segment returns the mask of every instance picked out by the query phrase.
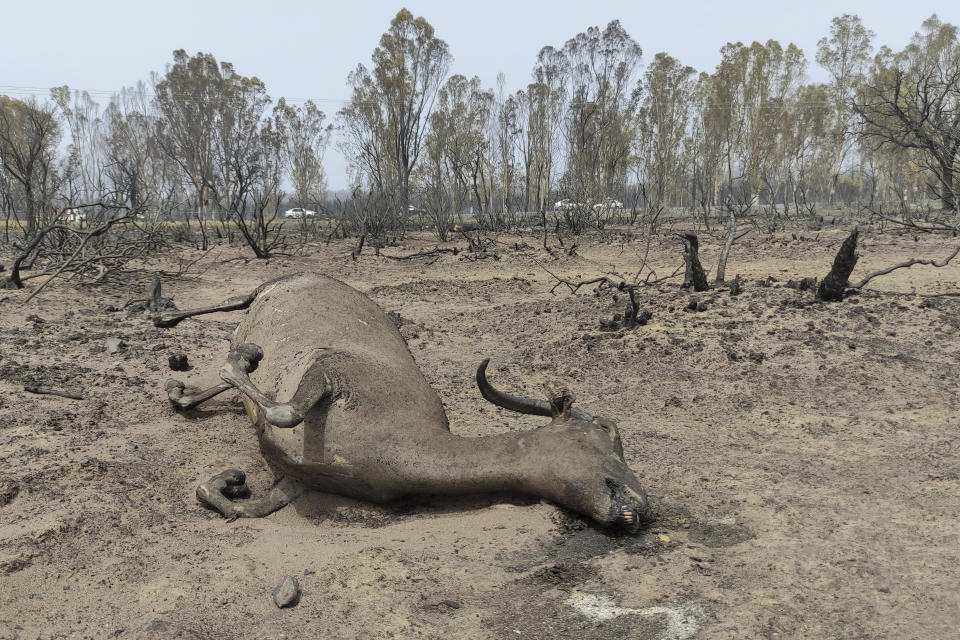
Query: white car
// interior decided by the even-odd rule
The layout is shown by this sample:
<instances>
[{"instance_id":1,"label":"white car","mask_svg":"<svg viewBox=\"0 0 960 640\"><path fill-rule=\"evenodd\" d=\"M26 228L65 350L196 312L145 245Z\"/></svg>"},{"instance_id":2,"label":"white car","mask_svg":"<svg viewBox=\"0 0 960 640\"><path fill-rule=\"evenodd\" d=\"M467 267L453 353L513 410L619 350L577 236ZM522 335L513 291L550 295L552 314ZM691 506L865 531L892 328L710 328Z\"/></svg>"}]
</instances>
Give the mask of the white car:
<instances>
[{"instance_id":1,"label":"white car","mask_svg":"<svg viewBox=\"0 0 960 640\"><path fill-rule=\"evenodd\" d=\"M610 211L621 210L624 208L622 202L618 200L611 198L607 198L601 202L593 205L594 210L605 210Z\"/></svg>"},{"instance_id":2,"label":"white car","mask_svg":"<svg viewBox=\"0 0 960 640\"><path fill-rule=\"evenodd\" d=\"M304 209L304 208L297 207L286 210L284 216L285 218L294 219L312 218L316 216L316 212L311 210Z\"/></svg>"},{"instance_id":3,"label":"white car","mask_svg":"<svg viewBox=\"0 0 960 640\"><path fill-rule=\"evenodd\" d=\"M582 206L581 204L577 202L570 199L563 199L554 203L554 210L559 211L570 211L578 208Z\"/></svg>"}]
</instances>

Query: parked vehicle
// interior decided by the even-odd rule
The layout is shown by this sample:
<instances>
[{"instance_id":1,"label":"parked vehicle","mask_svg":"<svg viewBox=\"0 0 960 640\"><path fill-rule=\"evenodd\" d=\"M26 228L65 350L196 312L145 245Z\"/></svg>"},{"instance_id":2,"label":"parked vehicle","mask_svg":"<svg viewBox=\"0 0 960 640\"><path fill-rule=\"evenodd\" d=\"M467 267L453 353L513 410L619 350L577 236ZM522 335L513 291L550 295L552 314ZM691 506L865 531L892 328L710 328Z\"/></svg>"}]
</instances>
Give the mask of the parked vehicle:
<instances>
[{"instance_id":1,"label":"parked vehicle","mask_svg":"<svg viewBox=\"0 0 960 640\"><path fill-rule=\"evenodd\" d=\"M571 199L562 199L554 204L554 211L569 211L574 210L582 206L581 204Z\"/></svg>"},{"instance_id":2,"label":"parked vehicle","mask_svg":"<svg viewBox=\"0 0 960 640\"><path fill-rule=\"evenodd\" d=\"M295 219L312 218L316 216L316 212L314 211L298 207L285 210L284 218Z\"/></svg>"},{"instance_id":3,"label":"parked vehicle","mask_svg":"<svg viewBox=\"0 0 960 640\"><path fill-rule=\"evenodd\" d=\"M622 210L624 207L621 201L611 198L605 198L603 201L593 205L593 210L602 210L611 211Z\"/></svg>"},{"instance_id":4,"label":"parked vehicle","mask_svg":"<svg viewBox=\"0 0 960 640\"><path fill-rule=\"evenodd\" d=\"M63 214L63 221L70 223L80 223L86 221L87 217L87 211L79 208L71 208L65 210Z\"/></svg>"}]
</instances>

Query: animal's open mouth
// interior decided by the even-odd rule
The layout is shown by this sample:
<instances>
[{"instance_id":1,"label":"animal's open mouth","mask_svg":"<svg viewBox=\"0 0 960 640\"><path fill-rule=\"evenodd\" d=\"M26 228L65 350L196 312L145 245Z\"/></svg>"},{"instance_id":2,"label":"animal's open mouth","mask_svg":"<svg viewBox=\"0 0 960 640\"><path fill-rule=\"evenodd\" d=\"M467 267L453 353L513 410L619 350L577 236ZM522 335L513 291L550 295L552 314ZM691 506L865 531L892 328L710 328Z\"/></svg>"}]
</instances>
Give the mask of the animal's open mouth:
<instances>
[{"instance_id":1,"label":"animal's open mouth","mask_svg":"<svg viewBox=\"0 0 960 640\"><path fill-rule=\"evenodd\" d=\"M611 497L611 514L612 522L631 533L637 532L641 523L641 515L625 487L621 484L607 479L606 484Z\"/></svg>"}]
</instances>

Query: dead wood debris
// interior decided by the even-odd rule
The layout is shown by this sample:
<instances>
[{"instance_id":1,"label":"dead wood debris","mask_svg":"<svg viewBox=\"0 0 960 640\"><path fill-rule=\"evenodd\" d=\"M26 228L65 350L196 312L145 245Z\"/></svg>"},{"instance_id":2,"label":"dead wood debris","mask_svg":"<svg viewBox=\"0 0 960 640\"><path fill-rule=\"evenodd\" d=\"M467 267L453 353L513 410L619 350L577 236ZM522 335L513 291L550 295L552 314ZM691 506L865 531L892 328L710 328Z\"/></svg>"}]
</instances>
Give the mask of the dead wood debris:
<instances>
[{"instance_id":1,"label":"dead wood debris","mask_svg":"<svg viewBox=\"0 0 960 640\"><path fill-rule=\"evenodd\" d=\"M24 390L30 393L42 395L50 395L77 400L83 400L84 396L79 393L68 391L39 386L29 385L25 385Z\"/></svg>"},{"instance_id":2,"label":"dead wood debris","mask_svg":"<svg viewBox=\"0 0 960 640\"><path fill-rule=\"evenodd\" d=\"M817 294L818 300L831 301L841 301L844 296L850 276L859 258L856 252L859 230L855 229L844 241L834 260L832 268L826 277L821 281Z\"/></svg>"},{"instance_id":3,"label":"dead wood debris","mask_svg":"<svg viewBox=\"0 0 960 640\"><path fill-rule=\"evenodd\" d=\"M859 230L855 229L844 241L834 260L833 268L821 283L817 293L817 299L831 301L841 301L849 290L858 290L862 288L875 278L888 274L898 269L921 265L932 266L936 268L942 268L948 265L960 252L960 246L954 249L952 253L942 260L913 258L882 269L871 272L858 282L852 283L849 278L859 258L856 252Z\"/></svg>"},{"instance_id":4,"label":"dead wood debris","mask_svg":"<svg viewBox=\"0 0 960 640\"><path fill-rule=\"evenodd\" d=\"M457 255L463 250L456 247L451 248L437 248L427 251L423 251L407 255L397 256L382 254L385 258L398 261L403 260L407 260L428 257L434 257L443 254L448 254Z\"/></svg>"},{"instance_id":5,"label":"dead wood debris","mask_svg":"<svg viewBox=\"0 0 960 640\"><path fill-rule=\"evenodd\" d=\"M161 293L162 289L161 279L157 276L154 276L150 286L147 291L147 297L142 299L137 299L128 301L125 306L128 310L128 314L133 314L139 312L148 311L155 313L167 310L176 310L176 306L171 298L162 297Z\"/></svg>"},{"instance_id":6,"label":"dead wood debris","mask_svg":"<svg viewBox=\"0 0 960 640\"><path fill-rule=\"evenodd\" d=\"M700 261L698 252L699 248L699 241L697 235L692 233L679 234L684 243L684 248L683 255L685 266L685 272L683 284L680 287L685 289L692 287L696 291L705 291L709 289L706 274Z\"/></svg>"}]
</instances>

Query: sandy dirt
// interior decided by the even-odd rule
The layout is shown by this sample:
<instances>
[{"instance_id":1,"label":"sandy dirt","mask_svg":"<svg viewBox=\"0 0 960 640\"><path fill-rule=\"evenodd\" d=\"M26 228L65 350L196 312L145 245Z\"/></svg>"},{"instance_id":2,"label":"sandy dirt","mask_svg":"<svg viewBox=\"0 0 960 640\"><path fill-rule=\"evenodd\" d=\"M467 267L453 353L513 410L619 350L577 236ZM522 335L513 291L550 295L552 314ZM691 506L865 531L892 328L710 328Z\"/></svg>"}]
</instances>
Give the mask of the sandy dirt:
<instances>
[{"instance_id":1,"label":"sandy dirt","mask_svg":"<svg viewBox=\"0 0 960 640\"><path fill-rule=\"evenodd\" d=\"M746 238L735 245L727 272L743 278L743 291L683 292L676 279L639 292L652 322L633 331L601 331L599 322L622 310L624 296L557 290L547 270L570 279L637 268L645 244L620 232L580 239L577 256L549 257L534 236L501 238L494 259L470 262L463 254L394 262L366 253L353 263L347 242L312 248L306 256L246 261L240 248L216 248L182 277L164 276L164 290L182 309L218 301L281 274L315 270L342 279L402 318L401 331L423 372L443 399L454 432L470 436L533 428L544 419L517 416L485 403L471 381L478 361L491 356L491 379L502 388L537 398L543 381L556 378L574 389L580 407L618 421L627 458L652 496L655 518L635 537L612 535L546 502L517 496L417 497L382 506L312 493L265 519L228 522L196 503L195 486L228 466L245 469L256 496L274 482L235 394L225 394L185 415L171 410L162 386L172 376L199 387L215 383L238 313L204 316L163 331L123 306L141 296L157 270L176 271L179 256L170 254L92 286L59 279L26 306L26 292L0 292L0 638L638 638L956 638L960 621L960 377L960 263L896 271L841 303L821 304L786 281L826 273L845 229ZM945 257L957 239L864 231L855 276L910 257ZM650 261L663 276L680 262L678 239L665 234L653 242ZM298 606L278 610L270 593L286 574L297 577L303 591ZM24 383L83 390L83 401L23 393ZM384 251L399 256L436 246L424 235ZM174 374L166 362L176 352L187 353L193 370ZM702 257L709 270L715 262L720 242L703 236ZM107 337L124 341L118 353L106 353ZM687 311L691 299L706 303L702 311Z\"/></svg>"}]
</instances>

